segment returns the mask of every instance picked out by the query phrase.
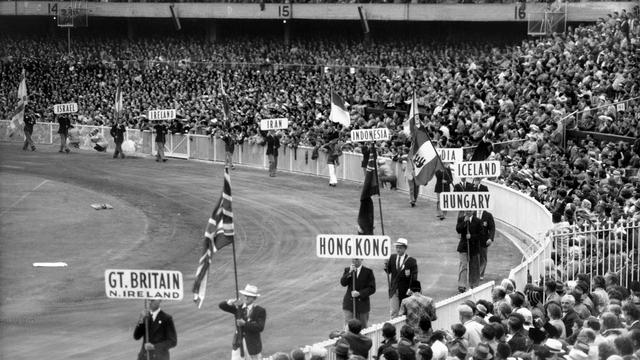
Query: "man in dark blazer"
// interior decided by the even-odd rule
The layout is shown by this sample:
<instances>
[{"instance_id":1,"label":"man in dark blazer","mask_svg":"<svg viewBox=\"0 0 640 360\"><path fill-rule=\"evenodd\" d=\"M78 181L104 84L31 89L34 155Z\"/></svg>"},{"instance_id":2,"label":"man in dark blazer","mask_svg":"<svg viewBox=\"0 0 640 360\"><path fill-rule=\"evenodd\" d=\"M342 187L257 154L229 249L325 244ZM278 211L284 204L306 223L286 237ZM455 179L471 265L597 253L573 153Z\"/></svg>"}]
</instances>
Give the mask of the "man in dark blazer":
<instances>
[{"instance_id":1,"label":"man in dark blazer","mask_svg":"<svg viewBox=\"0 0 640 360\"><path fill-rule=\"evenodd\" d=\"M397 317L399 310L401 301L408 296L408 291L412 283L418 279L418 268L416 259L405 253L408 246L408 240L400 237L395 244L396 254L392 254L387 262L385 262L385 272L390 275L389 284L390 312L391 318Z\"/></svg>"},{"instance_id":2,"label":"man in dark blazer","mask_svg":"<svg viewBox=\"0 0 640 360\"><path fill-rule=\"evenodd\" d=\"M350 319L358 319L362 327L366 328L368 323L370 308L370 296L374 294L376 290L375 278L372 270L362 265L362 259L354 258L350 267L345 268L339 284L347 288L343 300L342 307L345 317L345 324L348 324ZM354 312L354 302L355 304L355 315Z\"/></svg>"},{"instance_id":3,"label":"man in dark blazer","mask_svg":"<svg viewBox=\"0 0 640 360\"><path fill-rule=\"evenodd\" d=\"M437 197L437 202L436 204L438 213L437 217L441 220L445 220L447 212L442 210L440 204L440 198L439 194L443 192L451 192L451 185L453 177L450 169L448 165L444 170L440 169L436 170L435 174L436 180L434 191Z\"/></svg>"},{"instance_id":4,"label":"man in dark blazer","mask_svg":"<svg viewBox=\"0 0 640 360\"><path fill-rule=\"evenodd\" d=\"M480 270L479 263L479 247L482 240L482 222L477 216L475 211L463 211L458 218L456 227L456 231L460 234L460 239L457 248L459 255L459 262L458 289L460 293L465 292L469 287L473 288L479 284L479 274Z\"/></svg>"},{"instance_id":5,"label":"man in dark blazer","mask_svg":"<svg viewBox=\"0 0 640 360\"><path fill-rule=\"evenodd\" d=\"M487 186L481 183L482 179L483 178L474 178L472 183L471 185L471 189L470 191L484 192L488 192L489 191Z\"/></svg>"},{"instance_id":6,"label":"man in dark blazer","mask_svg":"<svg viewBox=\"0 0 640 360\"><path fill-rule=\"evenodd\" d=\"M357 355L361 356L366 359L370 358L369 357L369 352L372 347L372 340L368 337L360 333L363 328L363 326L358 319L350 319L347 324L347 330L342 336L342 340L346 341L349 345L350 350L353 355Z\"/></svg>"},{"instance_id":7,"label":"man in dark blazer","mask_svg":"<svg viewBox=\"0 0 640 360\"><path fill-rule=\"evenodd\" d=\"M262 351L261 333L264 329L266 321L266 310L255 304L255 301L260 295L256 286L247 284L244 290L239 291L243 296L243 302L236 299L230 299L219 304L219 308L224 311L235 315L236 323L236 330L233 341L232 350L232 360L246 359L249 360L262 360L261 350Z\"/></svg>"},{"instance_id":8,"label":"man in dark blazer","mask_svg":"<svg viewBox=\"0 0 640 360\"><path fill-rule=\"evenodd\" d=\"M454 191L457 192L474 191L473 183L468 182L466 178L460 178L460 182L454 185Z\"/></svg>"},{"instance_id":9,"label":"man in dark blazer","mask_svg":"<svg viewBox=\"0 0 640 360\"><path fill-rule=\"evenodd\" d=\"M482 238L479 245L479 261L480 271L479 275L481 280L485 279L484 278L487 263L487 259L488 247L494 242L495 234L495 222L493 217L491 213L485 210L477 211L477 217L480 219L482 228Z\"/></svg>"},{"instance_id":10,"label":"man in dark blazer","mask_svg":"<svg viewBox=\"0 0 640 360\"><path fill-rule=\"evenodd\" d=\"M177 346L177 336L174 324L171 316L160 309L160 304L161 300L149 300L149 311L146 310L141 314L133 335L135 340L144 339L138 355L138 360L147 360L147 350L149 353L149 358L153 360L170 360L169 349ZM147 339L145 332L145 322L148 322L149 334Z\"/></svg>"},{"instance_id":11,"label":"man in dark blazer","mask_svg":"<svg viewBox=\"0 0 640 360\"><path fill-rule=\"evenodd\" d=\"M266 141L266 147L267 145L266 154L269 160L269 176L274 177L276 176L276 173L278 161L278 154L279 156L278 150L280 146L279 138L277 134L271 129L266 136L263 135Z\"/></svg>"}]
</instances>

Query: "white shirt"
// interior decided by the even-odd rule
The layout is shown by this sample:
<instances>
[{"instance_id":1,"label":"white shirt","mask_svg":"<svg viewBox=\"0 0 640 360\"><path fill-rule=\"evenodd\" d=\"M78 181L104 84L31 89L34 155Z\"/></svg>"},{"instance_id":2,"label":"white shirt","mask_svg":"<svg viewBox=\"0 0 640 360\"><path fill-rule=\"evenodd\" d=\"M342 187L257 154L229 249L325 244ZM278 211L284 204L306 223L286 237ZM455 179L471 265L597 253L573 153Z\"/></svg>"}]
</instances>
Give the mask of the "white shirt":
<instances>
[{"instance_id":1,"label":"white shirt","mask_svg":"<svg viewBox=\"0 0 640 360\"><path fill-rule=\"evenodd\" d=\"M159 308L155 311L151 312L152 321L156 321L154 320L156 319L159 312L160 312L160 308Z\"/></svg>"},{"instance_id":2,"label":"white shirt","mask_svg":"<svg viewBox=\"0 0 640 360\"><path fill-rule=\"evenodd\" d=\"M407 255L397 256L397 262L396 266L398 270L403 267L404 261L403 262L404 258Z\"/></svg>"}]
</instances>

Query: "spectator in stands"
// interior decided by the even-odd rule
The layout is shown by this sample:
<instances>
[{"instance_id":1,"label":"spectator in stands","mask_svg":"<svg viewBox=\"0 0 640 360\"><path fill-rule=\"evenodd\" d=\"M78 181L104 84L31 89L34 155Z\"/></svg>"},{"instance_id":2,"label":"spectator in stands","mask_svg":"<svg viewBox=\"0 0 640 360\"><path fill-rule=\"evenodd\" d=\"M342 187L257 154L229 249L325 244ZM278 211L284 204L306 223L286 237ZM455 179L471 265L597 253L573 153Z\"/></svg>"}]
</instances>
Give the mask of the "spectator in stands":
<instances>
[{"instance_id":1,"label":"spectator in stands","mask_svg":"<svg viewBox=\"0 0 640 360\"><path fill-rule=\"evenodd\" d=\"M516 352L520 351L527 352L531 350L532 341L529 337L527 332L524 327L525 322L525 318L519 312L514 312L509 315L508 323L509 331L511 335L511 339L507 342L512 352Z\"/></svg>"},{"instance_id":2,"label":"spectator in stands","mask_svg":"<svg viewBox=\"0 0 640 360\"><path fill-rule=\"evenodd\" d=\"M377 351L377 355L378 359L379 359L385 350L394 346L398 342L396 336L396 327L387 322L382 325L382 333L383 339Z\"/></svg>"},{"instance_id":3,"label":"spectator in stands","mask_svg":"<svg viewBox=\"0 0 640 360\"><path fill-rule=\"evenodd\" d=\"M352 354L362 356L368 359L368 353L372 346L372 340L368 337L360 333L362 329L362 323L357 319L352 319L348 321L347 326L348 331L343 334L341 338L343 340L349 344L349 348Z\"/></svg>"},{"instance_id":4,"label":"spectator in stands","mask_svg":"<svg viewBox=\"0 0 640 360\"><path fill-rule=\"evenodd\" d=\"M432 344L431 342L431 347L433 355L433 360L444 360L447 358L449 351L446 345L446 334L443 330L438 330L433 333L431 338Z\"/></svg>"},{"instance_id":5,"label":"spectator in stands","mask_svg":"<svg viewBox=\"0 0 640 360\"><path fill-rule=\"evenodd\" d=\"M630 331L635 330L640 330L640 308L633 303L627 300L622 306L622 312L627 325L627 329Z\"/></svg>"},{"instance_id":6,"label":"spectator in stands","mask_svg":"<svg viewBox=\"0 0 640 360\"><path fill-rule=\"evenodd\" d=\"M422 317L426 316L432 321L438 320L437 319L435 304L433 299L421 293L421 286L420 282L416 280L410 285L409 294L410 296L402 300L400 307L399 316L406 315L406 324L412 327L417 334L419 331L419 322Z\"/></svg>"},{"instance_id":7,"label":"spectator in stands","mask_svg":"<svg viewBox=\"0 0 640 360\"><path fill-rule=\"evenodd\" d=\"M575 298L571 295L564 295L561 300L562 316L562 320L564 324L567 337L570 337L573 333L573 326L575 322L580 321L580 318L574 309L575 303Z\"/></svg>"},{"instance_id":8,"label":"spectator in stands","mask_svg":"<svg viewBox=\"0 0 640 360\"><path fill-rule=\"evenodd\" d=\"M466 328L465 338L468 342L468 346L471 348L475 348L481 341L481 336L483 325L473 320L474 313L472 309L469 305L463 304L464 305L459 305L457 309L459 316L460 323Z\"/></svg>"},{"instance_id":9,"label":"spectator in stands","mask_svg":"<svg viewBox=\"0 0 640 360\"><path fill-rule=\"evenodd\" d=\"M453 337L447 344L449 351L450 355L456 357L461 360L463 360L467 357L468 351L469 346L468 341L465 337L466 329L463 324L454 324L451 326Z\"/></svg>"},{"instance_id":10,"label":"spectator in stands","mask_svg":"<svg viewBox=\"0 0 640 360\"><path fill-rule=\"evenodd\" d=\"M399 355L399 359L404 360L415 360L416 358L417 345L414 340L415 335L414 331L412 327L405 324L401 327L400 334L400 338L398 342L396 347Z\"/></svg>"},{"instance_id":11,"label":"spectator in stands","mask_svg":"<svg viewBox=\"0 0 640 360\"><path fill-rule=\"evenodd\" d=\"M350 344L344 340L338 340L335 345L333 349L333 351L335 354L335 359L338 360L348 360L350 351Z\"/></svg>"}]
</instances>

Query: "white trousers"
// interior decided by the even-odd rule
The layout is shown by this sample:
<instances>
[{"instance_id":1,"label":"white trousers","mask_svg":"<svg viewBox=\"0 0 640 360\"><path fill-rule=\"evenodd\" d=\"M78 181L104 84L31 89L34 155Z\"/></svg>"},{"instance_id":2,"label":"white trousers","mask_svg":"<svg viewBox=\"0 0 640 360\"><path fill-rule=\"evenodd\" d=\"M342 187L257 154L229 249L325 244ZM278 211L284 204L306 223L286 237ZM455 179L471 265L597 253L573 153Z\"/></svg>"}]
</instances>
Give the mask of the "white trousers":
<instances>
[{"instance_id":1,"label":"white trousers","mask_svg":"<svg viewBox=\"0 0 640 360\"><path fill-rule=\"evenodd\" d=\"M242 357L241 354L240 348L236 349L237 350L232 350L231 356L231 360L262 360L262 356L261 353L253 355L249 355L245 339L243 339L243 344L245 357Z\"/></svg>"},{"instance_id":2,"label":"white trousers","mask_svg":"<svg viewBox=\"0 0 640 360\"><path fill-rule=\"evenodd\" d=\"M328 164L329 174L329 184L337 184L337 179L335 171L335 165L333 164Z\"/></svg>"}]
</instances>

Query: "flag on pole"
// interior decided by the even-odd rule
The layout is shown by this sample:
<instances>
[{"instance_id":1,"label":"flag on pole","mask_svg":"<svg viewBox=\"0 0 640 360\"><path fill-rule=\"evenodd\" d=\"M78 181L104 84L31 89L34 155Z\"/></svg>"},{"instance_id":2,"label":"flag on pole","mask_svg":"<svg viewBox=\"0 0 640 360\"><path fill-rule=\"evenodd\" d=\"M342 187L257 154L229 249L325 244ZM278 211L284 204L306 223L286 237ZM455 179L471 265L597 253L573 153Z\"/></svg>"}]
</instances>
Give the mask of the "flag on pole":
<instances>
[{"instance_id":1,"label":"flag on pole","mask_svg":"<svg viewBox=\"0 0 640 360\"><path fill-rule=\"evenodd\" d=\"M205 297L207 281L212 255L220 249L234 241L234 228L232 206L232 200L230 182L230 178L227 167L225 169L223 190L218 202L215 207L206 227L204 237L204 247L202 256L200 257L198 266L196 272L196 278L193 286L194 300L200 309Z\"/></svg>"},{"instance_id":2,"label":"flag on pole","mask_svg":"<svg viewBox=\"0 0 640 360\"><path fill-rule=\"evenodd\" d=\"M120 87L120 85L118 85L115 97L114 109L115 109L116 114L120 114L122 112L123 108L123 96L122 91Z\"/></svg>"},{"instance_id":3,"label":"flag on pole","mask_svg":"<svg viewBox=\"0 0 640 360\"><path fill-rule=\"evenodd\" d=\"M410 111L408 117L403 123L403 133L408 137L412 136L411 135L410 124L410 120L416 117L419 113L417 102L417 100L415 92L414 92L412 97Z\"/></svg>"},{"instance_id":4,"label":"flag on pole","mask_svg":"<svg viewBox=\"0 0 640 360\"><path fill-rule=\"evenodd\" d=\"M337 93L331 92L331 109L330 113L329 118L332 122L340 123L345 127L349 127L351 120L350 115L346 108L346 105L344 101Z\"/></svg>"},{"instance_id":5,"label":"flag on pole","mask_svg":"<svg viewBox=\"0 0 640 360\"><path fill-rule=\"evenodd\" d=\"M222 96L223 108L223 114L225 122L229 122L229 106L228 97L223 85L222 76L220 79L220 91Z\"/></svg>"},{"instance_id":6,"label":"flag on pole","mask_svg":"<svg viewBox=\"0 0 640 360\"><path fill-rule=\"evenodd\" d=\"M375 172L375 162L376 160L374 154L372 153L367 164L366 173L363 185L360 202L360 207L358 215L358 219L359 233L362 235L373 235L374 223L374 213L373 202L371 198L372 195L379 194L379 186Z\"/></svg>"},{"instance_id":7,"label":"flag on pole","mask_svg":"<svg viewBox=\"0 0 640 360\"><path fill-rule=\"evenodd\" d=\"M410 153L410 161L412 161L415 171L415 180L418 185L426 185L433 177L437 169L444 170L444 166L431 141L424 127L420 122L415 120L415 118L410 118L410 127L412 142Z\"/></svg>"},{"instance_id":8,"label":"flag on pole","mask_svg":"<svg viewBox=\"0 0 640 360\"><path fill-rule=\"evenodd\" d=\"M15 133L23 131L24 125L24 114L27 101L26 72L23 68L21 81L19 85L17 93L18 103L16 109L13 114L10 121L8 129L9 137L12 137Z\"/></svg>"}]
</instances>

